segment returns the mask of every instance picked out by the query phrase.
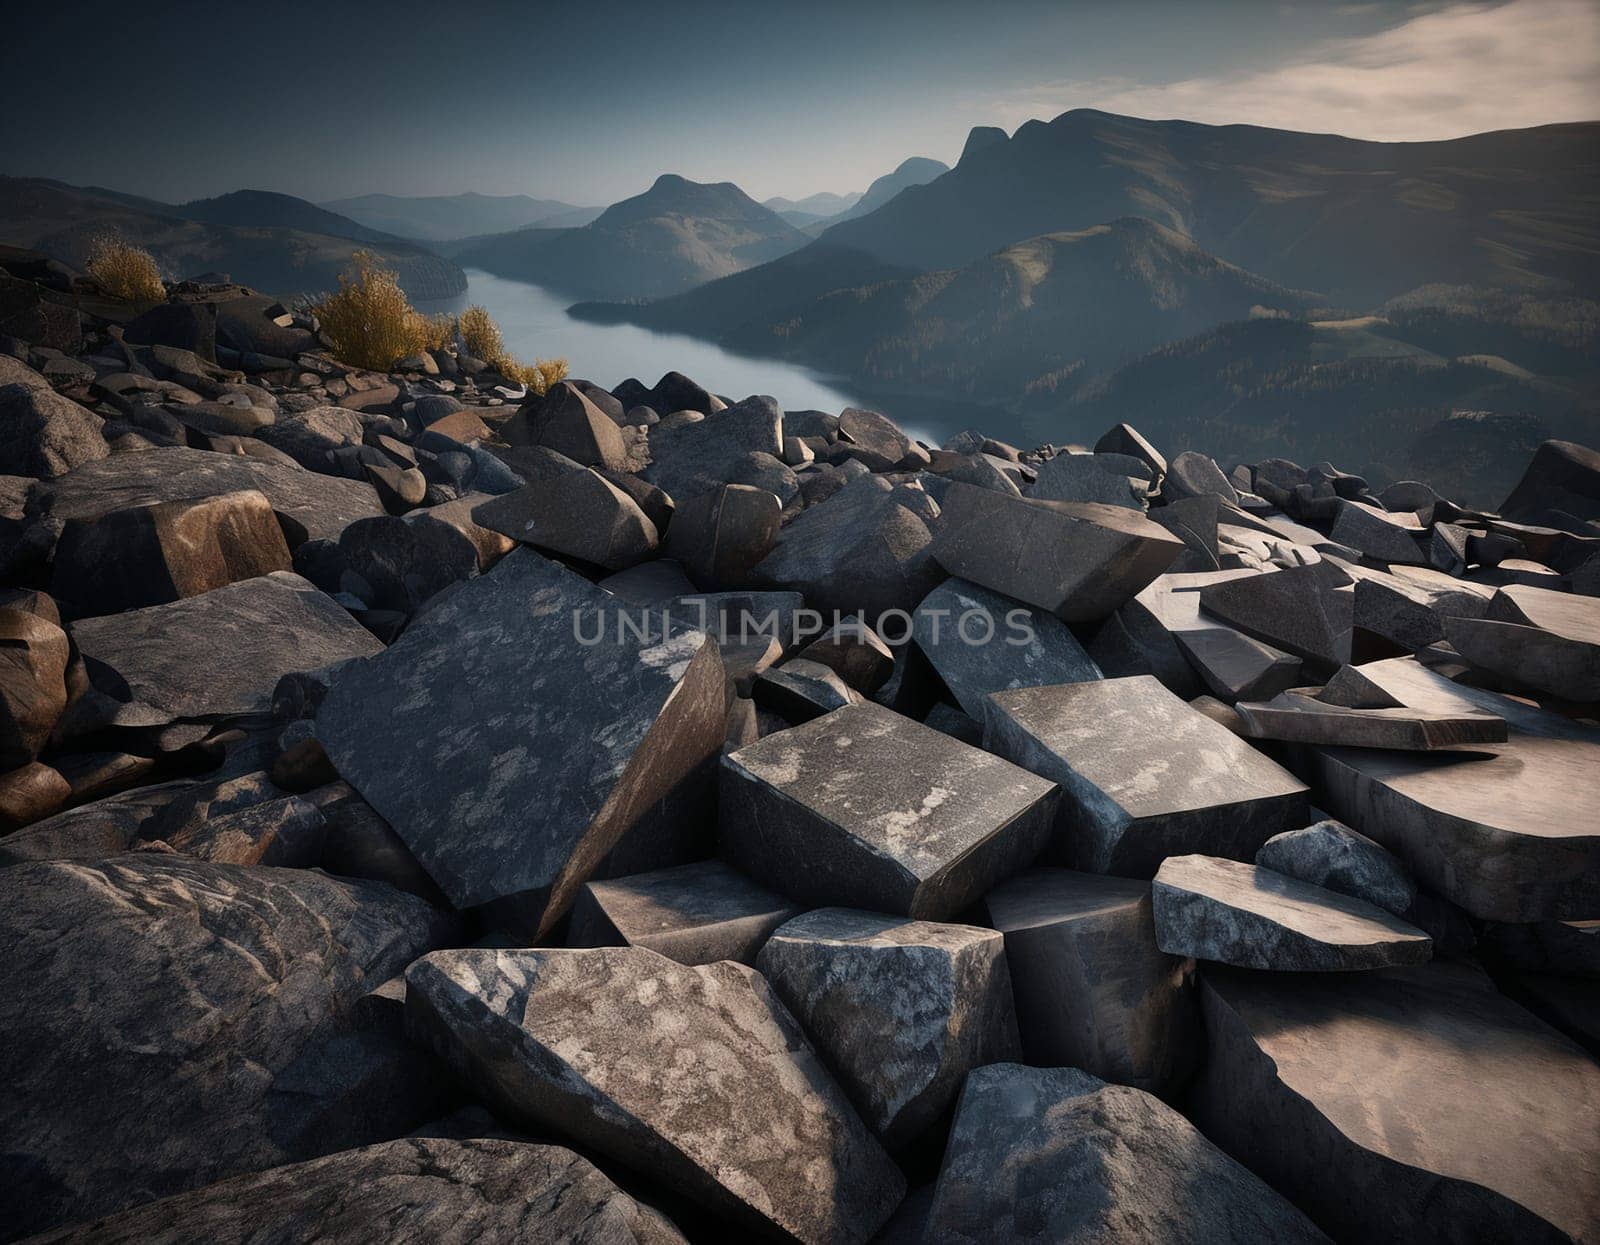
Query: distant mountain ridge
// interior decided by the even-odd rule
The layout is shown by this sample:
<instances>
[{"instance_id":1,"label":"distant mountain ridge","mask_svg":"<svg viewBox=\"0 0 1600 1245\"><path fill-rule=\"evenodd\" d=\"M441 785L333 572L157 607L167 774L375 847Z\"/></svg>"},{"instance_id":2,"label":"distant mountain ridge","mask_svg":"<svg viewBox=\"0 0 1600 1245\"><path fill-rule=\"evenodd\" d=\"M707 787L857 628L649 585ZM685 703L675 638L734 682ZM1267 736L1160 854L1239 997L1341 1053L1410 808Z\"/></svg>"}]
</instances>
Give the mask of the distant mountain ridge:
<instances>
[{"instance_id":1,"label":"distant mountain ridge","mask_svg":"<svg viewBox=\"0 0 1600 1245\"><path fill-rule=\"evenodd\" d=\"M830 225L870 214L887 203L904 190L910 187L923 185L934 180L949 171L949 166L940 161L924 157L912 157L903 161L895 170L874 180L856 202L830 221Z\"/></svg>"},{"instance_id":2,"label":"distant mountain ridge","mask_svg":"<svg viewBox=\"0 0 1600 1245\"><path fill-rule=\"evenodd\" d=\"M647 192L613 204L588 225L568 230L525 230L477 240L453 253L460 263L504 276L541 284L579 298L624 300L663 297L769 261L806 245L811 239L730 183L696 183L675 174L662 174Z\"/></svg>"},{"instance_id":3,"label":"distant mountain ridge","mask_svg":"<svg viewBox=\"0 0 1600 1245\"><path fill-rule=\"evenodd\" d=\"M368 227L406 238L429 242L454 240L518 230L535 226L574 227L587 224L604 209L576 206L562 201L519 195L495 196L470 192L448 196L401 196L386 194L372 194L324 202L322 207L355 220Z\"/></svg>"}]
</instances>

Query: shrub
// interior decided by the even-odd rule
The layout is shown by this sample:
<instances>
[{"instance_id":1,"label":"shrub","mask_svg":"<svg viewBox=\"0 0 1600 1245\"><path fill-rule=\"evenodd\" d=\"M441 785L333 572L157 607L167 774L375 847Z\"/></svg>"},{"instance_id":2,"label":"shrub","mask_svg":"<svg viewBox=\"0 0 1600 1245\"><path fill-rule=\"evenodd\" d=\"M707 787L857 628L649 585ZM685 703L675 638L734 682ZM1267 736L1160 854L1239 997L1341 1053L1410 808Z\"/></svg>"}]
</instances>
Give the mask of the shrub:
<instances>
[{"instance_id":1,"label":"shrub","mask_svg":"<svg viewBox=\"0 0 1600 1245\"><path fill-rule=\"evenodd\" d=\"M471 306L460 314L458 327L463 347L468 354L487 363L497 372L508 379L526 385L534 394L543 395L552 385L567 377L566 359L536 360L530 364L520 363L506 350L502 334L486 309L480 306Z\"/></svg>"},{"instance_id":2,"label":"shrub","mask_svg":"<svg viewBox=\"0 0 1600 1245\"><path fill-rule=\"evenodd\" d=\"M361 250L352 257L353 267L339 276L339 289L312 306L338 360L357 367L387 371L396 361L424 349L431 322L411 308L394 272L378 267L375 255Z\"/></svg>"},{"instance_id":3,"label":"shrub","mask_svg":"<svg viewBox=\"0 0 1600 1245\"><path fill-rule=\"evenodd\" d=\"M507 378L526 385L532 393L542 396L555 384L566 378L568 374L568 362L563 358L545 360L539 359L529 365L507 358L500 361L496 368Z\"/></svg>"},{"instance_id":4,"label":"shrub","mask_svg":"<svg viewBox=\"0 0 1600 1245\"><path fill-rule=\"evenodd\" d=\"M86 271L105 293L117 299L133 302L160 302L165 300L166 293L156 261L148 251L133 245L112 234L103 234L92 240Z\"/></svg>"}]
</instances>

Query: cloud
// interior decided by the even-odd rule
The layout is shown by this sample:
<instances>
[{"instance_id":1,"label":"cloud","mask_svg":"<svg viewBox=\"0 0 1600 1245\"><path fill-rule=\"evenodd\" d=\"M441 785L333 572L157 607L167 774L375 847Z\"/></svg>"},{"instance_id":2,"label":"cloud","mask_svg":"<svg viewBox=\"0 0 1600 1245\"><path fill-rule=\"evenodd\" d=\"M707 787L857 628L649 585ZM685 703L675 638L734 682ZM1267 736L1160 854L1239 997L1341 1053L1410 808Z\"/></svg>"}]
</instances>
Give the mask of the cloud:
<instances>
[{"instance_id":1,"label":"cloud","mask_svg":"<svg viewBox=\"0 0 1600 1245\"><path fill-rule=\"evenodd\" d=\"M1051 82L986 100L983 109L1009 128L1033 117L1048 119L1069 108L1086 107L1150 118L1178 118L1216 124L1241 123L1393 141L1436 139L1500 129L1600 118L1600 6L1592 0L1514 0L1497 4L1455 4L1418 15L1393 28L1367 36L1327 41L1296 60L1270 69L1152 84L1112 77Z\"/></svg>"}]
</instances>

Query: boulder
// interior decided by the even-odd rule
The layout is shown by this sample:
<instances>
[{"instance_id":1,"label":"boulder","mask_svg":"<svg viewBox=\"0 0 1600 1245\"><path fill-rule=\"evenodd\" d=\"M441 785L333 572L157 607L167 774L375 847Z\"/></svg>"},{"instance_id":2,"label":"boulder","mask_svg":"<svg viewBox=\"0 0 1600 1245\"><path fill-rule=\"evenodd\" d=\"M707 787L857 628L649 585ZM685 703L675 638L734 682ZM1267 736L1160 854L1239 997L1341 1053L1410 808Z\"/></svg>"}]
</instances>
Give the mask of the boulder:
<instances>
[{"instance_id":1,"label":"boulder","mask_svg":"<svg viewBox=\"0 0 1600 1245\"><path fill-rule=\"evenodd\" d=\"M1150 878L1167 856L1196 850L1247 861L1272 834L1303 824L1308 813L1307 790L1295 777L1216 722L1177 699L1149 675L1016 690L991 694L984 723L984 747L1062 786L1063 794L1051 857L1091 872Z\"/></svg>"},{"instance_id":2,"label":"boulder","mask_svg":"<svg viewBox=\"0 0 1600 1245\"><path fill-rule=\"evenodd\" d=\"M0 774L35 761L68 704L67 674L70 652L67 635L55 622L23 609L0 607Z\"/></svg>"},{"instance_id":3,"label":"boulder","mask_svg":"<svg viewBox=\"0 0 1600 1245\"><path fill-rule=\"evenodd\" d=\"M1171 502L1202 495L1216 495L1229 505L1237 507L1240 500L1237 492L1213 459L1194 451L1187 451L1174 458L1168 466L1161 487L1162 496Z\"/></svg>"},{"instance_id":4,"label":"boulder","mask_svg":"<svg viewBox=\"0 0 1600 1245\"><path fill-rule=\"evenodd\" d=\"M1052 615L958 578L951 578L924 598L913 616L912 639L964 712L981 723L986 698L990 693L1019 687L1076 682L1101 678L1101 672L1063 621Z\"/></svg>"},{"instance_id":5,"label":"boulder","mask_svg":"<svg viewBox=\"0 0 1600 1245\"><path fill-rule=\"evenodd\" d=\"M391 516L358 520L347 526L337 542L337 552L319 572L325 576L333 575L332 582L318 582L325 591L356 597L367 610L393 610L408 615L452 585L475 576L479 567L479 551L455 524L425 521L426 511L415 517L398 518ZM297 567L305 563L314 542L308 542L296 552Z\"/></svg>"},{"instance_id":6,"label":"boulder","mask_svg":"<svg viewBox=\"0 0 1600 1245\"><path fill-rule=\"evenodd\" d=\"M1459 750L1507 740L1508 730L1505 720L1485 713L1438 714L1402 707L1349 707L1323 702L1308 690L1283 692L1266 702L1238 702L1235 706L1245 737L1294 743L1416 751Z\"/></svg>"},{"instance_id":7,"label":"boulder","mask_svg":"<svg viewBox=\"0 0 1600 1245\"><path fill-rule=\"evenodd\" d=\"M963 1091L927 1223L925 1239L957 1245L985 1245L989 1242L1147 1242L1151 1245L1251 1245L1257 1241L1321 1243L1327 1239L1301 1212L1249 1170L1223 1153L1178 1113L1141 1089L1106 1083L1076 1068L1033 1068L998 1063L972 1072Z\"/></svg>"},{"instance_id":8,"label":"boulder","mask_svg":"<svg viewBox=\"0 0 1600 1245\"><path fill-rule=\"evenodd\" d=\"M719 860L706 860L655 872L586 883L573 906L566 944L573 947L620 945L643 947L686 965L704 964L726 959L754 965L757 954L774 930L800 913L800 909L781 896L753 882Z\"/></svg>"},{"instance_id":9,"label":"boulder","mask_svg":"<svg viewBox=\"0 0 1600 1245\"><path fill-rule=\"evenodd\" d=\"M741 484L725 485L685 502L674 515L667 537L667 553L679 560L695 581L708 589L737 586L747 582L752 569L772 550L779 533L782 506L777 496L765 490Z\"/></svg>"},{"instance_id":10,"label":"boulder","mask_svg":"<svg viewBox=\"0 0 1600 1245\"><path fill-rule=\"evenodd\" d=\"M218 865L144 852L90 862L36 862L0 869L0 942L10 981L0 998L0 1019L9 1038L0 1053L9 1099L0 1122L0 1222L20 1234L98 1216L221 1178L391 1136L415 1126L411 1097L397 1086L367 1085L384 1095L361 1106L347 1099L362 1079L348 1068L343 1086L314 1076L328 1045L350 1036L346 1012L357 997L428 949L444 932L439 916L422 901L384 887L338 881L316 872Z\"/></svg>"},{"instance_id":11,"label":"boulder","mask_svg":"<svg viewBox=\"0 0 1600 1245\"><path fill-rule=\"evenodd\" d=\"M524 406L501 430L505 440L513 445L543 446L562 454L582 465L625 471L629 465L628 448L616 423L602 411L573 382L563 381L554 386L538 401L536 409L530 404Z\"/></svg>"},{"instance_id":12,"label":"boulder","mask_svg":"<svg viewBox=\"0 0 1600 1245\"><path fill-rule=\"evenodd\" d=\"M853 407L844 409L838 418L837 434L849 457L859 460L874 472L892 471L904 459L911 448L911 440L891 420L877 412Z\"/></svg>"},{"instance_id":13,"label":"boulder","mask_svg":"<svg viewBox=\"0 0 1600 1245\"><path fill-rule=\"evenodd\" d=\"M446 526L465 539L473 549L479 571L487 570L515 547L517 542L506 536L476 523L471 515L477 506L489 498L488 494L469 494L404 516L407 522L428 532L436 525Z\"/></svg>"},{"instance_id":14,"label":"boulder","mask_svg":"<svg viewBox=\"0 0 1600 1245\"><path fill-rule=\"evenodd\" d=\"M1049 834L1056 801L1055 785L870 702L846 706L795 729L778 732L722 758L719 823L724 855L749 875L806 904L850 906L932 920L947 918L1032 861Z\"/></svg>"},{"instance_id":15,"label":"boulder","mask_svg":"<svg viewBox=\"0 0 1600 1245\"><path fill-rule=\"evenodd\" d=\"M286 674L380 651L382 646L330 598L298 575L279 571L166 604L74 622L71 636L86 659L95 685L118 700L136 702L171 718L208 718L268 711L276 682Z\"/></svg>"},{"instance_id":16,"label":"boulder","mask_svg":"<svg viewBox=\"0 0 1600 1245\"><path fill-rule=\"evenodd\" d=\"M847 705L859 703L863 698L830 667L797 657L780 665L764 665L751 680L750 695L758 707L777 714L795 724L803 723Z\"/></svg>"},{"instance_id":17,"label":"boulder","mask_svg":"<svg viewBox=\"0 0 1600 1245\"><path fill-rule=\"evenodd\" d=\"M1330 540L1359 551L1378 562L1428 566L1428 558L1420 542L1427 533L1415 516L1405 512L1391 513L1363 503L1340 499L1338 511L1330 532Z\"/></svg>"},{"instance_id":18,"label":"boulder","mask_svg":"<svg viewBox=\"0 0 1600 1245\"><path fill-rule=\"evenodd\" d=\"M1513 690L1532 691L1579 702L1600 701L1600 599L1512 583L1499 589L1489 603L1483 618L1449 618L1444 621L1445 634L1454 648L1473 666L1490 674Z\"/></svg>"},{"instance_id":19,"label":"boulder","mask_svg":"<svg viewBox=\"0 0 1600 1245\"><path fill-rule=\"evenodd\" d=\"M1551 440L1542 443L1535 452L1518 484L1500 507L1500 513L1511 520L1534 519L1549 510L1562 511L1583 520L1600 520L1600 452L1576 443Z\"/></svg>"},{"instance_id":20,"label":"boulder","mask_svg":"<svg viewBox=\"0 0 1600 1245\"><path fill-rule=\"evenodd\" d=\"M96 1241L106 1245L180 1245L192 1241L317 1241L327 1245L362 1245L372 1239L376 1224L390 1241L593 1241L613 1245L671 1245L685 1240L663 1216L624 1193L587 1160L564 1148L491 1137L452 1138L423 1136L398 1139L224 1180L203 1189L158 1200L93 1223L48 1234L38 1240L67 1245Z\"/></svg>"},{"instance_id":21,"label":"boulder","mask_svg":"<svg viewBox=\"0 0 1600 1245\"><path fill-rule=\"evenodd\" d=\"M1353 973L1267 975L1207 968L1201 984L1210 1055L1193 1094L1194 1118L1207 1135L1285 1194L1337 1239L1385 1242L1587 1240L1600 1231L1600 1155L1595 1122L1600 1113L1600 1067L1578 1047L1499 994L1483 972L1464 963L1435 962L1426 966Z\"/></svg>"},{"instance_id":22,"label":"boulder","mask_svg":"<svg viewBox=\"0 0 1600 1245\"><path fill-rule=\"evenodd\" d=\"M1396 858L1377 843L1330 818L1297 830L1286 831L1269 839L1256 854L1255 864L1279 874L1362 900L1403 918L1412 907L1417 895L1416 885Z\"/></svg>"},{"instance_id":23,"label":"boulder","mask_svg":"<svg viewBox=\"0 0 1600 1245\"><path fill-rule=\"evenodd\" d=\"M333 475L351 474L340 469L333 452L345 447L360 446L363 442L363 426L357 414L338 406L319 406L297 412L281 412L273 422L256 430L256 436L310 470Z\"/></svg>"},{"instance_id":24,"label":"boulder","mask_svg":"<svg viewBox=\"0 0 1600 1245\"><path fill-rule=\"evenodd\" d=\"M798 657L826 666L835 671L846 684L868 696L888 682L894 666L894 654L872 628L853 615L841 619L801 649Z\"/></svg>"},{"instance_id":25,"label":"boulder","mask_svg":"<svg viewBox=\"0 0 1600 1245\"><path fill-rule=\"evenodd\" d=\"M698 770L720 751L725 726L723 676L715 642L702 632L680 629L639 638L611 597L566 569L524 548L429 608L380 658L342 669L317 714L317 732L339 772L396 831L457 908L493 907L491 915L519 929L544 931L560 917L605 855L661 800L691 785Z\"/></svg>"},{"instance_id":26,"label":"boulder","mask_svg":"<svg viewBox=\"0 0 1600 1245\"><path fill-rule=\"evenodd\" d=\"M1164 953L1156 943L1150 883L1043 867L1026 872L997 886L983 901L989 923L1003 935L1024 1055L1035 1066L1080 1068L1096 1076L1163 1095L1176 1093L1198 1061L1200 1026L1193 959Z\"/></svg>"},{"instance_id":27,"label":"boulder","mask_svg":"<svg viewBox=\"0 0 1600 1245\"><path fill-rule=\"evenodd\" d=\"M991 930L892 917L849 909L825 907L795 918L771 934L755 965L811 1037L864 1118L890 1149L901 1150L937 1129L970 1069L1021 1056L1002 936Z\"/></svg>"},{"instance_id":28,"label":"boulder","mask_svg":"<svg viewBox=\"0 0 1600 1245\"><path fill-rule=\"evenodd\" d=\"M1426 962L1432 956L1432 940L1423 932L1367 902L1257 866L1201 855L1172 856L1161 863L1152 887L1157 942L1164 952L1248 968L1295 972L1352 971Z\"/></svg>"},{"instance_id":29,"label":"boulder","mask_svg":"<svg viewBox=\"0 0 1600 1245\"><path fill-rule=\"evenodd\" d=\"M1093 448L1096 454L1118 454L1138 458L1146 464L1150 472L1150 478L1159 486L1167 470L1167 460L1136 429L1125 423L1120 423L1109 430L1096 442Z\"/></svg>"},{"instance_id":30,"label":"boulder","mask_svg":"<svg viewBox=\"0 0 1600 1245\"><path fill-rule=\"evenodd\" d=\"M1082 453L1062 452L1047 460L1039 466L1037 478L1027 494L1034 500L1095 503L1118 506L1142 512L1146 509L1150 470L1145 460L1122 454Z\"/></svg>"},{"instance_id":31,"label":"boulder","mask_svg":"<svg viewBox=\"0 0 1600 1245\"><path fill-rule=\"evenodd\" d=\"M0 774L0 836L48 818L62 808L72 796L71 785L60 772L50 766L34 761ZM0 856L0 864L9 863Z\"/></svg>"},{"instance_id":32,"label":"boulder","mask_svg":"<svg viewBox=\"0 0 1600 1245\"><path fill-rule=\"evenodd\" d=\"M1326 573L1316 565L1223 579L1200 589L1200 606L1208 614L1262 642L1295 655L1317 667L1331 671L1350 660L1349 614L1341 618L1330 593L1325 591ZM1353 595L1343 608L1353 611Z\"/></svg>"},{"instance_id":33,"label":"boulder","mask_svg":"<svg viewBox=\"0 0 1600 1245\"><path fill-rule=\"evenodd\" d=\"M111 452L102 433L103 421L84 407L49 388L19 383L0 384L0 458L9 473L35 478L58 477L82 465L107 458Z\"/></svg>"},{"instance_id":34,"label":"boulder","mask_svg":"<svg viewBox=\"0 0 1600 1245\"><path fill-rule=\"evenodd\" d=\"M190 500L161 502L66 521L55 551L51 592L78 616L109 614L196 596L235 582L291 569L291 554L268 497L254 488Z\"/></svg>"},{"instance_id":35,"label":"boulder","mask_svg":"<svg viewBox=\"0 0 1600 1245\"><path fill-rule=\"evenodd\" d=\"M570 557L613 571L624 569L652 556L660 542L656 526L624 492L592 470L569 472L480 504L471 514L474 522L531 546Z\"/></svg>"},{"instance_id":36,"label":"boulder","mask_svg":"<svg viewBox=\"0 0 1600 1245\"><path fill-rule=\"evenodd\" d=\"M462 950L430 954L407 970L405 1015L408 1033L438 1053L497 1114L538 1129L552 1128L683 1193L722 1216L737 1231L811 1243L865 1241L886 1221L905 1193L903 1178L859 1119L799 1028L758 973L732 961L687 967L638 947L588 950ZM679 1057L660 1058L666 1042Z\"/></svg>"},{"instance_id":37,"label":"boulder","mask_svg":"<svg viewBox=\"0 0 1600 1245\"><path fill-rule=\"evenodd\" d=\"M780 462L783 446L783 412L771 397L755 396L700 419L667 420L649 429L650 464L639 474L675 498L695 498L731 482L763 487L762 475L770 473L786 482L769 490L778 493L781 502L787 502L798 487L792 472ZM656 407L660 410L678 410L682 408Z\"/></svg>"},{"instance_id":38,"label":"boulder","mask_svg":"<svg viewBox=\"0 0 1600 1245\"><path fill-rule=\"evenodd\" d=\"M938 562L951 574L1048 611L1069 622L1103 619L1161 573L1184 547L1179 539L1141 515L1118 506L1019 499L954 481L947 489L933 550Z\"/></svg>"}]
</instances>

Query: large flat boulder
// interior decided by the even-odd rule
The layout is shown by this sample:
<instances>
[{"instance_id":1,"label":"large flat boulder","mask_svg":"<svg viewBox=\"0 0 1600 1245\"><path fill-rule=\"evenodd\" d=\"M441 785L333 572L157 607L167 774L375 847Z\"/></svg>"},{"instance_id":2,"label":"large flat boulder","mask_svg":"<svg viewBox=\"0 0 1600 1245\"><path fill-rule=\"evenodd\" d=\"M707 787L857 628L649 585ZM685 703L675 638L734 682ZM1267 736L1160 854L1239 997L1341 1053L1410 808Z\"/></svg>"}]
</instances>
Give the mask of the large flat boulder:
<instances>
[{"instance_id":1,"label":"large flat boulder","mask_svg":"<svg viewBox=\"0 0 1600 1245\"><path fill-rule=\"evenodd\" d=\"M44 384L20 383L0 383L0 459L11 473L34 478L57 477L87 463L106 459L111 452L102 433L103 421L87 409Z\"/></svg>"},{"instance_id":2,"label":"large flat boulder","mask_svg":"<svg viewBox=\"0 0 1600 1245\"><path fill-rule=\"evenodd\" d=\"M868 701L843 708L790 730L779 731L722 759L719 823L723 851L739 869L807 904L848 906L933 920L947 918L1032 861L1048 837L1056 803L1055 784Z\"/></svg>"},{"instance_id":3,"label":"large flat boulder","mask_svg":"<svg viewBox=\"0 0 1600 1245\"><path fill-rule=\"evenodd\" d=\"M903 1149L936 1128L972 1068L1021 1057L1003 937L994 931L965 925L910 920L851 909L827 908L796 917L771 935L755 964L815 1042L865 1119L891 1149Z\"/></svg>"},{"instance_id":4,"label":"large flat boulder","mask_svg":"<svg viewBox=\"0 0 1600 1245\"><path fill-rule=\"evenodd\" d=\"M1130 1086L1110 1085L1076 1068L1033 1068L998 1063L972 1072L964 1088L928 1218L925 1239L953 1245L988 1245L992 1242L1147 1242L1151 1245L1253 1245L1257 1242L1322 1242L1327 1239L1294 1206L1201 1135L1184 1117L1149 1094Z\"/></svg>"},{"instance_id":5,"label":"large flat boulder","mask_svg":"<svg viewBox=\"0 0 1600 1245\"><path fill-rule=\"evenodd\" d=\"M1513 583L1500 589L1489 602L1483 618L1450 618L1444 622L1446 638L1468 662L1502 681L1510 690L1542 693L1577 702L1600 702L1600 599Z\"/></svg>"},{"instance_id":6,"label":"large flat boulder","mask_svg":"<svg viewBox=\"0 0 1600 1245\"><path fill-rule=\"evenodd\" d=\"M382 645L335 602L299 575L281 571L232 584L174 602L72 623L70 634L87 660L95 684L118 700L132 701L173 718L201 719L261 712L270 708L272 691L282 676L380 652Z\"/></svg>"},{"instance_id":7,"label":"large flat boulder","mask_svg":"<svg viewBox=\"0 0 1600 1245\"><path fill-rule=\"evenodd\" d=\"M1600 451L1571 442L1549 440L1540 445L1529 462L1522 478L1499 509L1507 518L1533 520L1550 510L1562 511L1582 520L1600 519Z\"/></svg>"},{"instance_id":8,"label":"large flat boulder","mask_svg":"<svg viewBox=\"0 0 1600 1245\"><path fill-rule=\"evenodd\" d=\"M592 469L564 473L482 503L472 511L473 522L531 546L571 557L613 571L624 569L652 556L660 540L657 528L630 497Z\"/></svg>"},{"instance_id":9,"label":"large flat boulder","mask_svg":"<svg viewBox=\"0 0 1600 1245\"><path fill-rule=\"evenodd\" d=\"M1323 565L1311 565L1232 578L1201 588L1200 607L1208 614L1255 639L1299 657L1317 668L1331 670L1349 662L1354 600L1353 590L1347 599L1336 597L1329 585L1330 576Z\"/></svg>"},{"instance_id":10,"label":"large flat boulder","mask_svg":"<svg viewBox=\"0 0 1600 1245\"><path fill-rule=\"evenodd\" d=\"M34 862L0 870L0 952L8 969L0 1016L7 1038L0 1051L8 1105L0 1119L0 1216L8 1235L113 1212L130 1204L200 1186L235 1172L258 1170L395 1133L361 1134L374 1125L314 1077L326 1052L348 1036L346 1016L355 999L431 947L444 932L439 914L423 901L384 886L338 880L313 871L218 865L140 852L89 862ZM374 1122L402 1132L421 1122L401 1116ZM399 1087L376 1088L404 1111Z\"/></svg>"},{"instance_id":11,"label":"large flat boulder","mask_svg":"<svg viewBox=\"0 0 1600 1245\"><path fill-rule=\"evenodd\" d=\"M1432 941L1424 932L1364 900L1320 887L1260 866L1200 855L1171 856L1161 864L1152 886L1157 944L1167 953L1253 969L1298 972L1350 971L1422 963L1432 957Z\"/></svg>"},{"instance_id":12,"label":"large flat boulder","mask_svg":"<svg viewBox=\"0 0 1600 1245\"><path fill-rule=\"evenodd\" d=\"M588 950L462 950L430 954L407 970L407 1031L438 1053L498 1113L529 1126L553 1130L681 1191L725 1218L739 1231L812 1243L865 1241L886 1221L905 1193L904 1179L853 1110L798 1026L758 972L728 961L690 968L638 947Z\"/></svg>"},{"instance_id":13,"label":"large flat boulder","mask_svg":"<svg viewBox=\"0 0 1600 1245\"><path fill-rule=\"evenodd\" d=\"M1192 958L1167 954L1157 946L1149 882L1040 867L1002 883L983 899L988 920L1004 937L1023 1051L1034 1066L1078 1068L1105 1079L1164 1095L1176 1091L1197 1062L1200 1023Z\"/></svg>"},{"instance_id":14,"label":"large flat boulder","mask_svg":"<svg viewBox=\"0 0 1600 1245\"><path fill-rule=\"evenodd\" d=\"M1284 691L1266 702L1239 702L1234 706L1246 737L1284 742L1411 751L1469 750L1479 745L1503 742L1509 737L1505 720L1485 713L1430 713L1403 707L1350 707L1327 703L1308 689Z\"/></svg>"},{"instance_id":15,"label":"large flat boulder","mask_svg":"<svg viewBox=\"0 0 1600 1245\"><path fill-rule=\"evenodd\" d=\"M957 481L946 489L933 555L951 574L1048 611L1069 622L1104 619L1163 572L1185 547L1181 540L1140 513L1122 507L1095 503L1048 502L1017 498Z\"/></svg>"},{"instance_id":16,"label":"large flat boulder","mask_svg":"<svg viewBox=\"0 0 1600 1245\"><path fill-rule=\"evenodd\" d=\"M1393 852L1423 885L1479 918L1510 922L1589 917L1600 910L1600 828L1573 810L1600 807L1600 730L1488 690L1457 684L1405 657L1361 665L1361 677L1384 694L1412 708L1436 713L1488 713L1505 719L1510 733L1505 743L1480 745L1465 753L1410 753L1348 748L1309 748L1304 755L1304 774L1316 785L1318 805Z\"/></svg>"},{"instance_id":17,"label":"large flat boulder","mask_svg":"<svg viewBox=\"0 0 1600 1245\"><path fill-rule=\"evenodd\" d=\"M46 1234L38 1242L113 1245L179 1245L200 1240L212 1242L316 1241L325 1245L366 1245L378 1231L388 1241L473 1241L496 1245L533 1241L594 1242L598 1245L667 1245L685 1240L661 1214L635 1201L585 1159L565 1148L498 1138L409 1137L231 1178L192 1192L160 1199L96 1222Z\"/></svg>"},{"instance_id":18,"label":"large flat boulder","mask_svg":"<svg viewBox=\"0 0 1600 1245\"><path fill-rule=\"evenodd\" d=\"M1053 852L1064 862L1090 872L1149 878L1165 857L1195 850L1247 861L1272 834L1304 824L1308 811L1306 787L1294 776L1211 719L1178 699L1150 675L1000 692L990 696L984 726L985 748L1061 785L1063 797Z\"/></svg>"},{"instance_id":19,"label":"large flat boulder","mask_svg":"<svg viewBox=\"0 0 1600 1245\"><path fill-rule=\"evenodd\" d=\"M1576 1241L1593 1239L1600 1231L1600 1069L1580 1048L1501 995L1482 972L1464 963L1439 963L1353 974L1267 975L1208 968L1201 980L1210 1054L1194 1094L1195 1118L1207 1135L1293 1200L1336 1238L1377 1242Z\"/></svg>"},{"instance_id":20,"label":"large flat boulder","mask_svg":"<svg viewBox=\"0 0 1600 1245\"><path fill-rule=\"evenodd\" d=\"M381 657L342 670L317 714L317 734L338 770L396 831L455 906L463 909L493 905L495 917L521 929L544 931L560 917L609 851L660 802L684 788L719 750L726 730L723 674L714 639L699 631L678 629L639 636L615 599L565 568L525 548L506 557L489 573L466 583L420 616Z\"/></svg>"}]
</instances>

